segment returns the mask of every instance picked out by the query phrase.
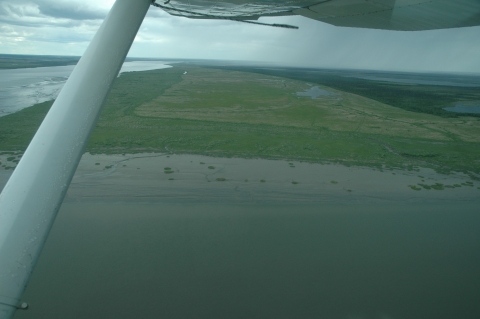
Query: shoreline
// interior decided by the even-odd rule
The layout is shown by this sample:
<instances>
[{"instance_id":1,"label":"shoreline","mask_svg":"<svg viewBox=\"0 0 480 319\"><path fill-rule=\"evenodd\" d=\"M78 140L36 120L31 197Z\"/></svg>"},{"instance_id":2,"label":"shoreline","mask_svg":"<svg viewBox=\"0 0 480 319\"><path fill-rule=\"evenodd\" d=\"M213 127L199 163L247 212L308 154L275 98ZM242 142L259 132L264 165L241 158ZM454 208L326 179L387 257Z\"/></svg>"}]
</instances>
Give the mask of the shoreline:
<instances>
[{"instance_id":1,"label":"shoreline","mask_svg":"<svg viewBox=\"0 0 480 319\"><path fill-rule=\"evenodd\" d=\"M82 158L63 202L93 201L100 200L188 202L265 203L401 203L438 203L451 201L474 202L480 199L480 183L476 181L472 182L468 175L459 172L449 175L438 173L428 168L419 168L413 171L396 169L382 170L367 167L347 166L333 163L323 164L295 161L263 159L226 158L198 155L159 153L122 154L114 155L85 153ZM6 183L13 170L0 167L0 191ZM12 154L1 154L0 162L5 162L5 158Z\"/></svg>"},{"instance_id":2,"label":"shoreline","mask_svg":"<svg viewBox=\"0 0 480 319\"><path fill-rule=\"evenodd\" d=\"M480 184L469 182L469 177L461 173L447 175L436 173L433 169L421 168L417 171L397 170L386 170L382 171L364 167L349 167L338 164L318 164L295 161L233 158L221 158L196 155L157 153L114 155L93 155L86 153L82 158L65 200L72 201L91 199L151 200L182 202L223 202L250 203L254 202L307 203L341 203L347 201L353 203L378 203L407 202L411 203L453 201L477 201L480 193ZM425 188L419 184L426 186L443 185L443 189ZM461 185L461 187L448 188L447 185ZM412 189L413 184L418 190Z\"/></svg>"}]
</instances>

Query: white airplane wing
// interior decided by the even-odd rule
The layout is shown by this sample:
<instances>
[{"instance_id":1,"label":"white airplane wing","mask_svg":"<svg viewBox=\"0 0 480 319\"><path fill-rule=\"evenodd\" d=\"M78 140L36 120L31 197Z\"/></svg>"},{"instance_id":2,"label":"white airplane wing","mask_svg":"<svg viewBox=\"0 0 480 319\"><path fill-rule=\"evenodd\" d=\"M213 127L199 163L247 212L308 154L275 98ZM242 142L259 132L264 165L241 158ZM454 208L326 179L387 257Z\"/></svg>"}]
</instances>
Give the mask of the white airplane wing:
<instances>
[{"instance_id":1,"label":"white airplane wing","mask_svg":"<svg viewBox=\"0 0 480 319\"><path fill-rule=\"evenodd\" d=\"M203 0L172 0L162 1L156 0L154 5L173 15L199 19L255 20L263 16L276 16L299 15L337 26L348 27L408 31L429 30L475 26L480 25L480 1L476 0L342 0L288 0L284 1L266 0L258 0L250 2L243 0L213 1Z\"/></svg>"}]
</instances>

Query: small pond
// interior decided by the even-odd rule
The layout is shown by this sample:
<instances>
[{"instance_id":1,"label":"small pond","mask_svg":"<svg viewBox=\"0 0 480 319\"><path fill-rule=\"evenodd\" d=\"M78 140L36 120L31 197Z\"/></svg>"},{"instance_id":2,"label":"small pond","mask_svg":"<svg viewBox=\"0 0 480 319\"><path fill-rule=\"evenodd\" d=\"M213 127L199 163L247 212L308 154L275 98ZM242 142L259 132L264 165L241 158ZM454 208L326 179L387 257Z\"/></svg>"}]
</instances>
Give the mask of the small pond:
<instances>
[{"instance_id":1,"label":"small pond","mask_svg":"<svg viewBox=\"0 0 480 319\"><path fill-rule=\"evenodd\" d=\"M320 88L316 86L313 87L303 92L297 92L296 95L298 96L311 97L311 99L315 99L319 97L320 96L334 96L338 94Z\"/></svg>"},{"instance_id":2,"label":"small pond","mask_svg":"<svg viewBox=\"0 0 480 319\"><path fill-rule=\"evenodd\" d=\"M466 106L466 103L458 103L453 107L447 107L443 109L450 112L462 113L479 114L480 114L480 100L475 103L470 102Z\"/></svg>"}]
</instances>

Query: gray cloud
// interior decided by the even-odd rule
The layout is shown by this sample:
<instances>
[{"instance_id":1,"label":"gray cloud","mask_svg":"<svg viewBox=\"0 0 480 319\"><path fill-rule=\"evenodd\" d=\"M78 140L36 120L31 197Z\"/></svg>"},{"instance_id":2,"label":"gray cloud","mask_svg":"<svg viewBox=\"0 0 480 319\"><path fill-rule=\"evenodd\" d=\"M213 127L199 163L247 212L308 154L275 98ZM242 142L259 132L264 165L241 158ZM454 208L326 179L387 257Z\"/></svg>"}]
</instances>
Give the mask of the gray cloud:
<instances>
[{"instance_id":1,"label":"gray cloud","mask_svg":"<svg viewBox=\"0 0 480 319\"><path fill-rule=\"evenodd\" d=\"M38 7L41 14L51 17L56 18L76 20L91 20L104 19L108 12L99 8L93 7L84 2L64 1L47 1L38 1Z\"/></svg>"},{"instance_id":2,"label":"gray cloud","mask_svg":"<svg viewBox=\"0 0 480 319\"><path fill-rule=\"evenodd\" d=\"M31 20L35 18L42 21L46 24L59 24L59 21L68 20L74 21L91 20L103 20L108 12L108 8L92 5L91 3L82 1L65 1L43 0L32 1L26 0L4 0L0 2L0 21L20 25L23 23L27 24L31 24Z\"/></svg>"},{"instance_id":3,"label":"gray cloud","mask_svg":"<svg viewBox=\"0 0 480 319\"><path fill-rule=\"evenodd\" d=\"M0 19L3 21L14 20L26 18L39 16L38 10L34 4L22 1L15 2L6 0L0 2Z\"/></svg>"},{"instance_id":4,"label":"gray cloud","mask_svg":"<svg viewBox=\"0 0 480 319\"><path fill-rule=\"evenodd\" d=\"M72 0L70 4L66 2L59 2L48 0L39 0L35 2L27 0L4 0L0 2L0 25L4 26L9 25L18 28L31 28L33 33L39 32L43 28L53 27L67 29L71 29L76 28L81 34L83 28L87 30L98 27L107 13L107 9L100 7L96 8L84 2L79 3Z\"/></svg>"}]
</instances>

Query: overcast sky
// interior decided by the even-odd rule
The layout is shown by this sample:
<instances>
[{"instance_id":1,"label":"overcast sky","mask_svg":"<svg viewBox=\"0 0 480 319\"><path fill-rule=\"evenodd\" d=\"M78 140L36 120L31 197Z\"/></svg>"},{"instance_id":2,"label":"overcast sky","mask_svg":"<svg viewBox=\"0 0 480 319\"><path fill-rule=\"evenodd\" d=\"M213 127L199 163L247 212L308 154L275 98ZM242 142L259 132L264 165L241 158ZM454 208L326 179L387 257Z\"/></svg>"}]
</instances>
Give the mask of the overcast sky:
<instances>
[{"instance_id":1,"label":"overcast sky","mask_svg":"<svg viewBox=\"0 0 480 319\"><path fill-rule=\"evenodd\" d=\"M400 32L332 27L324 23L300 17L261 18L260 22L273 23L284 23L300 26L298 30L252 25L230 21L195 20L170 16L159 8L151 7L129 54L134 57L221 59L278 62L286 65L320 67L418 71L472 72L480 73L480 27L416 32ZM0 0L0 53L62 55L81 55L114 1L110 0Z\"/></svg>"}]
</instances>

